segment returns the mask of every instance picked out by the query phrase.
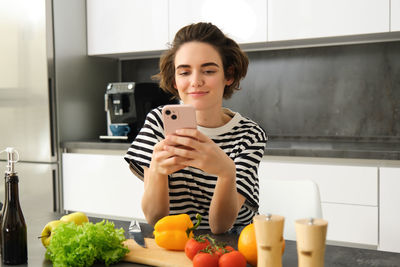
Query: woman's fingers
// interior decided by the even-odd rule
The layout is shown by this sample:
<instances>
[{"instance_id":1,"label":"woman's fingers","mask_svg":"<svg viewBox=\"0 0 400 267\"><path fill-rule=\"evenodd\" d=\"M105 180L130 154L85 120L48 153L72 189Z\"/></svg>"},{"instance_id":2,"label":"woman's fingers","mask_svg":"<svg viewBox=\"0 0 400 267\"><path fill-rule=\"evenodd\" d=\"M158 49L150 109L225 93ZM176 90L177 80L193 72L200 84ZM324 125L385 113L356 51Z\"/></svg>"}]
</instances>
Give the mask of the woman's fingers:
<instances>
[{"instance_id":1,"label":"woman's fingers","mask_svg":"<svg viewBox=\"0 0 400 267\"><path fill-rule=\"evenodd\" d=\"M208 142L210 139L205 135L196 129L180 129L176 131L176 135L181 136L185 136L190 137L200 142Z\"/></svg>"},{"instance_id":2,"label":"woman's fingers","mask_svg":"<svg viewBox=\"0 0 400 267\"><path fill-rule=\"evenodd\" d=\"M208 140L196 133L196 134L190 136L186 135L171 135L167 136L166 141L164 144L167 146L173 146L177 147L182 146L186 148L186 149L190 148L196 150L200 150L201 148L202 143L208 142ZM199 139L195 138L197 137L201 137Z\"/></svg>"},{"instance_id":3,"label":"woman's fingers","mask_svg":"<svg viewBox=\"0 0 400 267\"><path fill-rule=\"evenodd\" d=\"M182 158L186 161L186 160L195 158L197 152L190 147L184 146L170 146L166 145L165 147L164 145L164 149L173 155L178 156Z\"/></svg>"}]
</instances>

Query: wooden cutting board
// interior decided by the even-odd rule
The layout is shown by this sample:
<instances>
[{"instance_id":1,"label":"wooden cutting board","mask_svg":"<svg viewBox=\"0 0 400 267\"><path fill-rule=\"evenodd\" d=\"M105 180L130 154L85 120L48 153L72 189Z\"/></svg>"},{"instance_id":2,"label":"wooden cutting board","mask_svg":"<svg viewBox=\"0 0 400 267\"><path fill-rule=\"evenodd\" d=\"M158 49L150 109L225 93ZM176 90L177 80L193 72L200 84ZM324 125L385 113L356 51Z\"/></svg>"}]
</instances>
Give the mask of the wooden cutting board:
<instances>
[{"instance_id":1,"label":"wooden cutting board","mask_svg":"<svg viewBox=\"0 0 400 267\"><path fill-rule=\"evenodd\" d=\"M127 239L123 244L127 245L130 251L123 259L123 261L145 264L154 266L171 267L192 267L192 262L186 255L184 251L171 251L160 247L156 244L154 239L150 238L145 238L145 241L147 248L144 248L139 245L132 239Z\"/></svg>"}]
</instances>

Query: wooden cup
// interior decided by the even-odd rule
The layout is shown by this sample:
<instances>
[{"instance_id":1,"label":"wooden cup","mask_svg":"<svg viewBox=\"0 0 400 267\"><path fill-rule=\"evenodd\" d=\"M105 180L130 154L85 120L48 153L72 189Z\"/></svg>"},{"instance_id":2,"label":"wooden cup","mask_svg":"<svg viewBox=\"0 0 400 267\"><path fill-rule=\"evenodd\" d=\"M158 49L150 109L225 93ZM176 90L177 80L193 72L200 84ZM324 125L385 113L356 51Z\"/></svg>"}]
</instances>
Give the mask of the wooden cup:
<instances>
[{"instance_id":1,"label":"wooden cup","mask_svg":"<svg viewBox=\"0 0 400 267\"><path fill-rule=\"evenodd\" d=\"M300 219L295 222L297 245L298 263L298 267L324 267L324 261L325 245L327 229L328 221L321 219Z\"/></svg>"},{"instance_id":2,"label":"wooden cup","mask_svg":"<svg viewBox=\"0 0 400 267\"><path fill-rule=\"evenodd\" d=\"M256 239L257 247L257 267L282 267L282 253L283 239L284 217L277 215L256 215L253 219L255 230Z\"/></svg>"}]
</instances>

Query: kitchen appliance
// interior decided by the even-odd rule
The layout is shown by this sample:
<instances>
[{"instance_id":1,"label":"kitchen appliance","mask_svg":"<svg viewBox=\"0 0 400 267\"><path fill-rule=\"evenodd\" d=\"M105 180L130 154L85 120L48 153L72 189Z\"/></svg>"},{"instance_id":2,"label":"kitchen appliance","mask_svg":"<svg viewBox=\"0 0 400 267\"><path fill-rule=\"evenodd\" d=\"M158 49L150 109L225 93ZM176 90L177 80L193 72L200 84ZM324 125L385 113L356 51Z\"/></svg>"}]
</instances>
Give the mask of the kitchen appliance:
<instances>
[{"instance_id":1,"label":"kitchen appliance","mask_svg":"<svg viewBox=\"0 0 400 267\"><path fill-rule=\"evenodd\" d=\"M2 2L0 10L0 31L2 38L0 46L0 148L13 147L19 151L18 171L20 178L20 199L22 207L29 205L49 212L62 210L62 185L59 173L60 157L59 144L65 141L87 139L90 133L94 139L104 128L104 117L95 115L103 110L103 93L97 89L105 86L109 80L118 78L117 63L109 59L91 58L87 56L86 33L86 2L78 0L19 0ZM37 216L37 209L23 210L27 218ZM6 157L4 153L0 155L0 169L6 169ZM0 181L0 201L4 201L4 184ZM110 64L116 69L115 74Z\"/></svg>"},{"instance_id":2,"label":"kitchen appliance","mask_svg":"<svg viewBox=\"0 0 400 267\"><path fill-rule=\"evenodd\" d=\"M106 141L113 140L124 142L125 141L132 142L142 127L146 118L148 112L161 105L178 103L178 100L173 99L172 95L165 92L156 83L124 82L119 82L117 83L109 83L104 96L105 100L105 108L107 120L107 135L100 136L100 140ZM110 127L116 124L118 125L125 124L129 125L130 131L125 135L113 135Z\"/></svg>"}]
</instances>

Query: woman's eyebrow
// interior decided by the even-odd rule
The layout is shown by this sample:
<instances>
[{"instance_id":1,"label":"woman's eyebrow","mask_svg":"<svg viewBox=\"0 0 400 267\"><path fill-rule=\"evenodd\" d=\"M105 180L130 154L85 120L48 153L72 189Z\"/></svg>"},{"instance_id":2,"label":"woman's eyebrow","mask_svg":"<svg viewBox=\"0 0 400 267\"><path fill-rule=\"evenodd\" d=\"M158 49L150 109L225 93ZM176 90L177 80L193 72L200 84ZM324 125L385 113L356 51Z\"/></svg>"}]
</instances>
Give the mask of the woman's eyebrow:
<instances>
[{"instance_id":1,"label":"woman's eyebrow","mask_svg":"<svg viewBox=\"0 0 400 267\"><path fill-rule=\"evenodd\" d=\"M202 64L201 67L214 66L218 67L219 69L219 65L213 62L209 62Z\"/></svg>"},{"instance_id":2,"label":"woman's eyebrow","mask_svg":"<svg viewBox=\"0 0 400 267\"><path fill-rule=\"evenodd\" d=\"M206 62L208 63L204 63L200 66L202 67L213 66L215 66L219 68L219 65L217 63L211 62ZM185 68L190 68L191 66L187 64L180 64L182 65L178 65L176 68L176 69Z\"/></svg>"},{"instance_id":3,"label":"woman's eyebrow","mask_svg":"<svg viewBox=\"0 0 400 267\"><path fill-rule=\"evenodd\" d=\"M190 68L190 65L189 65L181 64L183 65L179 65L175 68L177 69L182 68Z\"/></svg>"}]
</instances>

